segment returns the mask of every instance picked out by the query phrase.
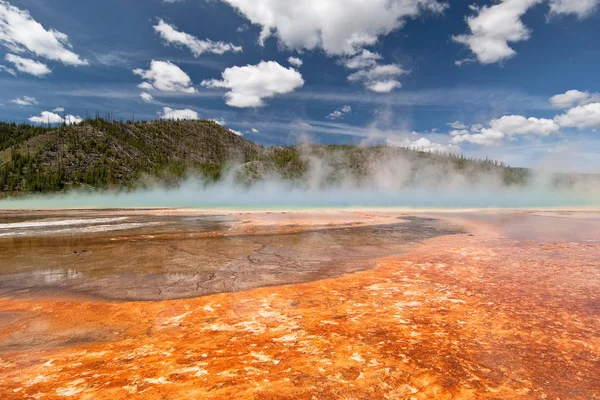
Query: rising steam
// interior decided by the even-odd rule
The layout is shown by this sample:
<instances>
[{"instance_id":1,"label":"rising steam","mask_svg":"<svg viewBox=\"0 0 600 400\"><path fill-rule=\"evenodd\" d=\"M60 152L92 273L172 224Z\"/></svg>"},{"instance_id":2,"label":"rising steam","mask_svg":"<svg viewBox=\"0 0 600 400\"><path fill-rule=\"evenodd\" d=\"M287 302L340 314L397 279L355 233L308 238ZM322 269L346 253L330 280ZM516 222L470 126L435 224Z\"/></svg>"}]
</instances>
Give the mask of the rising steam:
<instances>
[{"instance_id":1,"label":"rising steam","mask_svg":"<svg viewBox=\"0 0 600 400\"><path fill-rule=\"evenodd\" d=\"M279 209L314 208L371 207L444 208L500 208L586 206L600 206L600 180L598 176L570 175L557 184L556 175L538 173L528 176L526 183L507 185L504 169L492 164L470 163L458 170L451 158L444 156L429 156L423 153L388 151L374 152L369 161L357 163L351 152L343 150L329 152L315 151L313 147L305 145L299 147L306 170L299 179L284 177L258 162L232 164L219 182L210 182L197 176L190 176L175 187L154 184L132 191L109 191L97 192L73 191L63 194L31 196L0 201L0 209L109 208L159 207L225 209ZM256 175L258 170L258 178L248 179L248 175Z\"/></svg>"}]
</instances>

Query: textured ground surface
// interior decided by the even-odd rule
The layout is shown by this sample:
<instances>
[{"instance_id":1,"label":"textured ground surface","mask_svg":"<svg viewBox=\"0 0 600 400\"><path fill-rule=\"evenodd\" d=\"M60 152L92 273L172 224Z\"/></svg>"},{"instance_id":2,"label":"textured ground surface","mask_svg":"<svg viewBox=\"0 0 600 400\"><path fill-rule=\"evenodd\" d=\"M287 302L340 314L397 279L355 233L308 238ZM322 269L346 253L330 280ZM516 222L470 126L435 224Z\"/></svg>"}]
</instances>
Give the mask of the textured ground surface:
<instances>
[{"instance_id":1,"label":"textured ground surface","mask_svg":"<svg viewBox=\"0 0 600 400\"><path fill-rule=\"evenodd\" d=\"M319 221L309 214L264 214L253 216L229 213L220 215L143 213L106 213L88 216L80 212L66 212L43 220L23 221L21 213L5 213L4 223L0 222L0 295L27 296L43 293L82 294L113 300L168 300L324 279L376 267L374 260L383 256L399 254L418 242L437 236L457 233L461 230L432 219L391 215L368 216L349 213L328 213Z\"/></svg>"},{"instance_id":2,"label":"textured ground surface","mask_svg":"<svg viewBox=\"0 0 600 400\"><path fill-rule=\"evenodd\" d=\"M449 221L436 229L464 228L467 232L434 237L408 248L415 238L397 247L379 245L362 250L360 263L373 264L358 272L316 281L165 301L128 302L102 299L70 288L60 297L60 286L36 298L36 287L7 290L0 299L0 398L79 398L102 399L137 398L164 399L186 398L329 399L444 399L493 398L600 399L600 217L596 212L486 212L417 215ZM324 229L314 242L304 242L306 257L331 256L322 248L335 226L354 231L355 246L361 247L376 233L364 230L396 223L403 213L324 213L232 215L231 232L253 235L280 233L283 225L288 233ZM6 265L15 259L3 250L0 256L4 275L14 273ZM14 235L0 240L7 248ZM335 239L349 245L349 237ZM6 224L16 216L4 216ZM352 258L338 257L341 264Z\"/></svg>"}]
</instances>

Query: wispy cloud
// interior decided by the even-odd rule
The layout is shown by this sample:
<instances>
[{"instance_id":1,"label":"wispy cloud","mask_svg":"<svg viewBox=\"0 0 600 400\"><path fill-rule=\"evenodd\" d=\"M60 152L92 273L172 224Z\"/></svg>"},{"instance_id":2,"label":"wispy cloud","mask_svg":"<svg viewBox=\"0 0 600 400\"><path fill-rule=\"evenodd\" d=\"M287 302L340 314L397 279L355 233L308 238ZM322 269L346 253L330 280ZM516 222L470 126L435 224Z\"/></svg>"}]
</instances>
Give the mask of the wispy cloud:
<instances>
[{"instance_id":1,"label":"wispy cloud","mask_svg":"<svg viewBox=\"0 0 600 400\"><path fill-rule=\"evenodd\" d=\"M306 89L287 95L291 99L316 101L328 103L345 103L393 106L422 106L443 107L449 109L462 109L466 107L483 108L481 107L493 108L527 110L551 110L552 108L546 97L530 94L517 90L512 90L504 88L488 87L453 87L417 90L405 90L392 94L380 94L358 93L356 91L328 89L324 88L315 90L313 85L313 89Z\"/></svg>"}]
</instances>

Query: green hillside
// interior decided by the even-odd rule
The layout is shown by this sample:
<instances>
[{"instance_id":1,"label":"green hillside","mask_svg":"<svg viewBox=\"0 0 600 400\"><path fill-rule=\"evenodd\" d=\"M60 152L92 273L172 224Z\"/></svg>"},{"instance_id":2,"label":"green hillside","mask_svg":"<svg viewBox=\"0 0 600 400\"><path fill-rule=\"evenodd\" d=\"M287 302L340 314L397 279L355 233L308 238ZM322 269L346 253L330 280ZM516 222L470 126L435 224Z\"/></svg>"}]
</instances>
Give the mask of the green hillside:
<instances>
[{"instance_id":1,"label":"green hillside","mask_svg":"<svg viewBox=\"0 0 600 400\"><path fill-rule=\"evenodd\" d=\"M390 169L389 173L394 174L397 160L402 160L409 167L402 170L400 179L407 185L417 183L423 171L432 171L434 179L445 179L446 175L460 173L468 179L479 179L492 173L499 177L506 185L523 184L527 178L528 170L510 168L490 160L471 160L459 156L421 152L400 148L382 146L370 147L309 145L294 147L265 147L255 144L211 121L159 121L128 123L99 120L88 120L79 125L50 128L0 123L0 189L3 195L38 192L53 192L79 188L91 190L111 188L128 188L155 183L175 185L187 176L202 176L209 180L219 180L226 168L232 168L238 181L247 182L275 174L286 179L309 179L315 159L321 167L321 184L332 183L350 177L356 181L367 180L378 173L378 168Z\"/></svg>"}]
</instances>

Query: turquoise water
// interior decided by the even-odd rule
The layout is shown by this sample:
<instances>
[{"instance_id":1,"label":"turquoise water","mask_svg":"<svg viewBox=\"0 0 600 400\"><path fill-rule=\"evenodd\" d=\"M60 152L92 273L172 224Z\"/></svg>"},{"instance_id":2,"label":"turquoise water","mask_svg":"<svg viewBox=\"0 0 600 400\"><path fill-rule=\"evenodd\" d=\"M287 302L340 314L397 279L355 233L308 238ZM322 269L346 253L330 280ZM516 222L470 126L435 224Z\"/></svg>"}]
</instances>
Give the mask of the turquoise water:
<instances>
[{"instance_id":1,"label":"turquoise water","mask_svg":"<svg viewBox=\"0 0 600 400\"><path fill-rule=\"evenodd\" d=\"M233 187L225 185L204 186L199 184L189 184L173 190L157 189L118 193L112 192L91 193L73 192L65 194L23 197L0 200L0 209L54 209L77 208L182 208L262 210L332 208L449 208L523 208L558 207L593 207L600 206L600 196L598 192L565 192L530 189L485 188L425 189L383 190L379 189L334 187L320 190L312 190L292 187L279 184L263 184L249 188Z\"/></svg>"}]
</instances>

